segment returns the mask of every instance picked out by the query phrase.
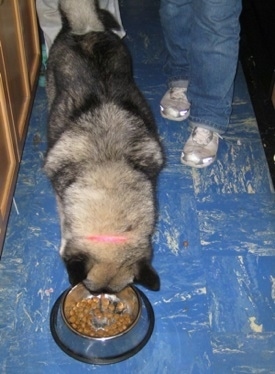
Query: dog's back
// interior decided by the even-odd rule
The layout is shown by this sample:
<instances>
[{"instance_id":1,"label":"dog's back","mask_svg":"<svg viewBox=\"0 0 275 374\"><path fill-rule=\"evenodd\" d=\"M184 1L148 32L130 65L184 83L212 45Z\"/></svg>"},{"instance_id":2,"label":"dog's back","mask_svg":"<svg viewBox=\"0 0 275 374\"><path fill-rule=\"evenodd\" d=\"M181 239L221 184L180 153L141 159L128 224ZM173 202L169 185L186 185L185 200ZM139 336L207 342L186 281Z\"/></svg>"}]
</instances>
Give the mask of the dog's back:
<instances>
[{"instance_id":1,"label":"dog's back","mask_svg":"<svg viewBox=\"0 0 275 374\"><path fill-rule=\"evenodd\" d=\"M60 6L63 22L63 27L52 48L48 62L47 91L50 108L53 104L58 95L58 105L60 110L61 102L64 108L62 114L75 118L81 113L95 108L106 102L112 102L136 115L141 117L150 132L156 133L153 117L147 103L137 88L133 78L131 57L127 48L118 36L110 30L119 27L113 17L106 11L99 9L95 0L60 0Z\"/></svg>"},{"instance_id":2,"label":"dog's back","mask_svg":"<svg viewBox=\"0 0 275 374\"><path fill-rule=\"evenodd\" d=\"M121 84L115 85L119 82L132 83L131 60L130 55L118 36L109 29L116 27L116 22L109 13L97 8L95 1L89 0L61 0L59 6L62 17L63 27L58 35L50 52L48 63L48 81L47 88L50 105L56 96L56 86L58 86L60 91L64 89L69 90L68 95L72 96L75 100L81 98L80 102L75 103L80 105L83 97L88 98L93 91L94 98L90 97L91 102L85 105L94 104L98 104L103 98L119 96L124 92L115 93L120 90Z\"/></svg>"}]
</instances>

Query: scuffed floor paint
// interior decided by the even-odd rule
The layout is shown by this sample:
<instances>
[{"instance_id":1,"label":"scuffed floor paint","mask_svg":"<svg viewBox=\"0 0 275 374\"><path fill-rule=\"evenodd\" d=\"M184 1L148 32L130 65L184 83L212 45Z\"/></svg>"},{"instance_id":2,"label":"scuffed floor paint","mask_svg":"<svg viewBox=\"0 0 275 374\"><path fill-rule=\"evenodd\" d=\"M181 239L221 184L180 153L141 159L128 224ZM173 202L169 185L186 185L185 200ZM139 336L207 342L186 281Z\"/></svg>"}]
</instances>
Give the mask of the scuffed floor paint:
<instances>
[{"instance_id":1,"label":"scuffed floor paint","mask_svg":"<svg viewBox=\"0 0 275 374\"><path fill-rule=\"evenodd\" d=\"M142 289L152 304L156 320L154 331L147 345L135 356L118 364L103 366L88 365L74 360L61 351L53 341L49 327L50 311L57 298L69 285L64 267L59 257L60 231L54 196L42 169L46 145L47 102L44 87L38 87L21 165L2 258L0 262L0 374L44 374L107 373L184 374L275 373L275 198L255 118L241 68L237 74L232 117L228 131L221 142L217 162L205 170L197 170L185 167L180 162L180 154L184 141L190 136L186 122L176 123L165 120L159 115L159 102L166 89L165 78L162 72L163 58L163 42L158 16L159 0L122 0L121 13L127 36L125 40L132 53L136 80L152 108L166 152L167 161L158 184L159 219L153 241L155 253L154 264L161 277L161 291L153 292Z\"/></svg>"}]
</instances>

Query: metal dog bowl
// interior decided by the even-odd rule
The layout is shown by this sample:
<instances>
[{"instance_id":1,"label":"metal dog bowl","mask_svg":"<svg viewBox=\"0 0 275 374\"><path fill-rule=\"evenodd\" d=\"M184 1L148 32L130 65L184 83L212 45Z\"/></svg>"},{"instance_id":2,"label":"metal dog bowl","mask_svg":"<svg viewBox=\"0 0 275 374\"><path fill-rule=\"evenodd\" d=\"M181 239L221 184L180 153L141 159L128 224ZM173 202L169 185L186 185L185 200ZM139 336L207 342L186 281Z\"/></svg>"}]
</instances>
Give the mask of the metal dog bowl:
<instances>
[{"instance_id":1,"label":"metal dog bowl","mask_svg":"<svg viewBox=\"0 0 275 374\"><path fill-rule=\"evenodd\" d=\"M67 290L58 298L53 307L51 312L50 323L51 332L54 339L58 346L68 355L80 361L93 364L109 364L118 362L126 359L134 355L142 349L148 341L152 333L154 326L154 313L151 304L145 295L134 286L128 286L120 292L116 294L93 295L81 283L76 286ZM99 298L99 310L102 306L103 302L100 298L108 299L114 308L119 308L119 305L123 305L123 310L120 314L127 314L127 317L130 321L128 326L121 332L107 332L107 326L109 326L110 313L105 315L102 319L101 311L99 318L93 310L89 311L94 332L82 331L71 322L71 316L73 308L84 299L85 304L91 298Z\"/></svg>"}]
</instances>

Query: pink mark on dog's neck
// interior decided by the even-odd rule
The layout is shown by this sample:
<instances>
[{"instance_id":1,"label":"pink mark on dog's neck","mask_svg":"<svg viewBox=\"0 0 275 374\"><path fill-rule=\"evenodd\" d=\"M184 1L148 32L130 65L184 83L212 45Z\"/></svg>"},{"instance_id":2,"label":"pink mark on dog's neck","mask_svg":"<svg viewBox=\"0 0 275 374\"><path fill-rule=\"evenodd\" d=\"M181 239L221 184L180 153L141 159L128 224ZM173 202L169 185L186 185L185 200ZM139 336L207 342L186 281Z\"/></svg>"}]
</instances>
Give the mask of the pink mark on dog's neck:
<instances>
[{"instance_id":1,"label":"pink mark on dog's neck","mask_svg":"<svg viewBox=\"0 0 275 374\"><path fill-rule=\"evenodd\" d=\"M123 243L127 241L127 237L118 235L91 235L84 237L88 240L94 242L109 243L113 243L118 244Z\"/></svg>"}]
</instances>

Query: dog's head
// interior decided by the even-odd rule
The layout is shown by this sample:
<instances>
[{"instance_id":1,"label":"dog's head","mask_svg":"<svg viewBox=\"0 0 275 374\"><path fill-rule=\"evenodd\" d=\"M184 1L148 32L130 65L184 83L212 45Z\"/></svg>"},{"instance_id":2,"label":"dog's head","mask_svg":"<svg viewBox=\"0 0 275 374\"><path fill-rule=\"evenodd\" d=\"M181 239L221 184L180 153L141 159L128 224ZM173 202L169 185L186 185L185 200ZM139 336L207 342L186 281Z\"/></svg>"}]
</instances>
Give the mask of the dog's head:
<instances>
[{"instance_id":1,"label":"dog's head","mask_svg":"<svg viewBox=\"0 0 275 374\"><path fill-rule=\"evenodd\" d=\"M66 265L70 281L74 285L82 280L88 289L95 292L117 292L133 282L137 282L152 290L158 290L160 286L159 277L151 264L152 254L151 238L155 224L155 215L154 192L151 183L142 173L122 165L110 165L110 168L99 169L98 173L95 169L90 175L78 180L68 187L59 203L62 227L62 243L60 253Z\"/></svg>"},{"instance_id":2,"label":"dog's head","mask_svg":"<svg viewBox=\"0 0 275 374\"><path fill-rule=\"evenodd\" d=\"M82 281L89 290L93 292L118 292L129 284L136 282L152 290L158 290L160 286L159 276L151 265L150 252L150 247L142 249L133 247L129 244L123 244L99 243L91 245L87 244L84 252L79 250L75 252L75 246L70 242L65 249L63 259L66 265L69 277L70 283L74 285ZM69 255L72 250L76 255ZM104 240L107 238L104 235Z\"/></svg>"}]
</instances>

